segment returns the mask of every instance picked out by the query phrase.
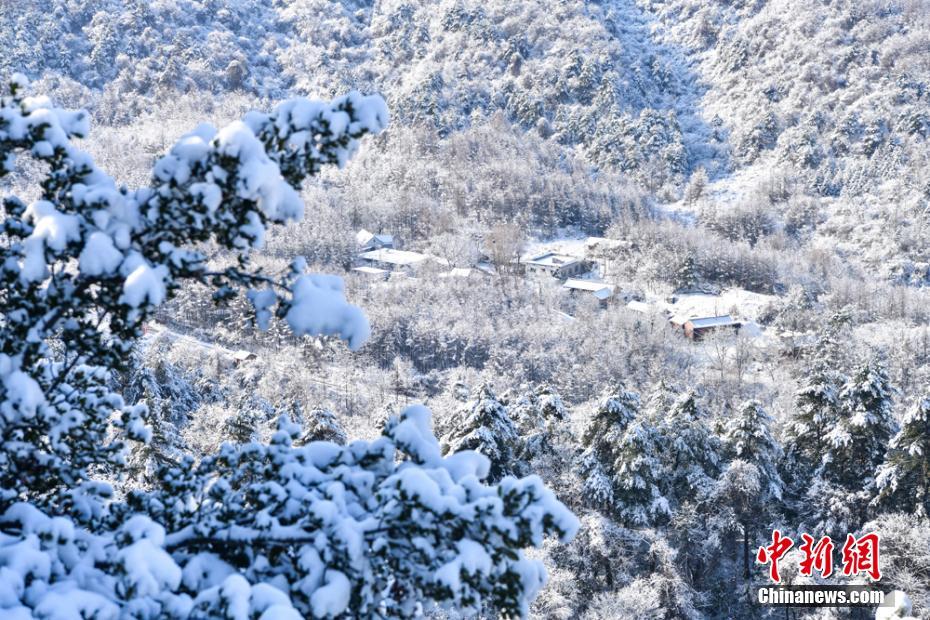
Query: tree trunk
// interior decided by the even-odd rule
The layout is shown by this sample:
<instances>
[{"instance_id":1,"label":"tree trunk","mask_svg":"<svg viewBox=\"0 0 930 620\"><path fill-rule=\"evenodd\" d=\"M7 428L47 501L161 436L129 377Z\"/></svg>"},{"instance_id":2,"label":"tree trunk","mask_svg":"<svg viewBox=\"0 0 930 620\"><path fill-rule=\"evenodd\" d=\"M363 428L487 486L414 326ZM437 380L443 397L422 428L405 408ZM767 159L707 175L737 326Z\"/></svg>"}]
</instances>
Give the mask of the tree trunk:
<instances>
[{"instance_id":1,"label":"tree trunk","mask_svg":"<svg viewBox=\"0 0 930 620\"><path fill-rule=\"evenodd\" d=\"M741 523L743 531L743 558L744 574L747 602L750 608L754 607L755 602L753 598L750 553L750 529L747 523Z\"/></svg>"}]
</instances>

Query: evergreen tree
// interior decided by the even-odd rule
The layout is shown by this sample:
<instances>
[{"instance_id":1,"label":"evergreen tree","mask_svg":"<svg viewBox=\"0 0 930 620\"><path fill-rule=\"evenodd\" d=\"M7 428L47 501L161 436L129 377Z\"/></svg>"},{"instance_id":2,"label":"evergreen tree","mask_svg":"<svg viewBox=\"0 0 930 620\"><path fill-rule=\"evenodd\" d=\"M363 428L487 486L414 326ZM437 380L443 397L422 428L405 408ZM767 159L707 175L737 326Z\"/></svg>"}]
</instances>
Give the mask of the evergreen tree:
<instances>
[{"instance_id":1,"label":"evergreen tree","mask_svg":"<svg viewBox=\"0 0 930 620\"><path fill-rule=\"evenodd\" d=\"M766 495L771 498L781 499L783 485L778 469L782 453L782 448L771 432L772 419L758 400L749 400L743 404L727 424L724 439L725 446L733 458L741 460L756 466L767 488Z\"/></svg>"},{"instance_id":2,"label":"evergreen tree","mask_svg":"<svg viewBox=\"0 0 930 620\"><path fill-rule=\"evenodd\" d=\"M688 501L695 501L707 494L713 488L713 482L719 473L722 459L720 442L707 424L707 415L693 391L688 390L675 401L659 425L661 435L662 455L665 475L663 482L663 493L674 507Z\"/></svg>"},{"instance_id":3,"label":"evergreen tree","mask_svg":"<svg viewBox=\"0 0 930 620\"><path fill-rule=\"evenodd\" d=\"M327 409L319 408L313 408L304 418L304 432L298 444L303 445L315 441L327 441L342 445L347 444L347 434L333 412Z\"/></svg>"},{"instance_id":4,"label":"evergreen tree","mask_svg":"<svg viewBox=\"0 0 930 620\"><path fill-rule=\"evenodd\" d=\"M638 449L643 448L653 451L654 446L635 445L638 434L628 438L630 443L625 443L627 427L638 417L640 403L639 395L620 387L604 397L582 439L583 451L580 462L584 478L582 493L587 502L596 507L617 513L642 514L642 520L647 521L645 515L651 502L651 477L638 478L643 464Z\"/></svg>"},{"instance_id":5,"label":"evergreen tree","mask_svg":"<svg viewBox=\"0 0 930 620\"><path fill-rule=\"evenodd\" d=\"M621 386L604 396L591 422L583 435L582 442L586 450L596 454L599 460L612 460L609 456L611 448L619 441L629 424L639 415L640 406L640 398L638 394L628 391Z\"/></svg>"},{"instance_id":6,"label":"evergreen tree","mask_svg":"<svg viewBox=\"0 0 930 620\"><path fill-rule=\"evenodd\" d=\"M443 454L450 454L466 450L473 450L487 457L490 462L489 480L496 481L508 475L518 472L521 468L514 456L520 451L520 438L506 408L488 384L482 384L473 393L470 400L456 415L452 429L442 438Z\"/></svg>"},{"instance_id":7,"label":"evergreen tree","mask_svg":"<svg viewBox=\"0 0 930 620\"><path fill-rule=\"evenodd\" d=\"M855 531L861 526L870 497L869 491L852 491L846 487L820 475L814 475L807 482L805 487L799 493L793 519L799 522L799 529L808 532L814 537L829 536L836 540L842 540L848 532Z\"/></svg>"},{"instance_id":8,"label":"evergreen tree","mask_svg":"<svg viewBox=\"0 0 930 620\"><path fill-rule=\"evenodd\" d=\"M572 437L568 424L568 412L560 396L547 385L542 385L533 390L526 392L515 403L508 407L508 412L520 437L517 450L517 459L527 470L545 476L549 481L565 473L570 456Z\"/></svg>"},{"instance_id":9,"label":"evergreen tree","mask_svg":"<svg viewBox=\"0 0 930 620\"><path fill-rule=\"evenodd\" d=\"M700 279L700 274L695 257L689 253L684 258L678 266L672 280L676 290L685 292L697 290Z\"/></svg>"},{"instance_id":10,"label":"evergreen tree","mask_svg":"<svg viewBox=\"0 0 930 620\"><path fill-rule=\"evenodd\" d=\"M643 407L643 414L656 425L660 424L665 417L666 413L671 409L676 400L676 395L672 386L668 385L663 378L652 387Z\"/></svg>"},{"instance_id":11,"label":"evergreen tree","mask_svg":"<svg viewBox=\"0 0 930 620\"><path fill-rule=\"evenodd\" d=\"M669 500L663 493L662 488L668 472L664 466L662 456L664 439L659 430L648 417L640 416L629 425L614 448L614 460L612 464L613 510L619 520L628 525L638 527L650 527L668 522L673 510Z\"/></svg>"},{"instance_id":12,"label":"evergreen tree","mask_svg":"<svg viewBox=\"0 0 930 620\"><path fill-rule=\"evenodd\" d=\"M900 429L891 441L884 462L880 467L876 476L877 495L873 501L873 505L885 505L896 510L909 512L922 519L930 519L930 398L921 398L905 415Z\"/></svg>"},{"instance_id":13,"label":"evergreen tree","mask_svg":"<svg viewBox=\"0 0 930 620\"><path fill-rule=\"evenodd\" d=\"M824 359L815 361L806 375L807 379L796 393L795 408L786 424L785 431L787 437L786 446L791 460L803 469L808 475L820 466L821 460L827 449L828 433L838 418L840 409L839 396L842 377ZM803 479L805 474L799 474Z\"/></svg>"},{"instance_id":14,"label":"evergreen tree","mask_svg":"<svg viewBox=\"0 0 930 620\"><path fill-rule=\"evenodd\" d=\"M238 407L232 416L227 419L225 423L226 427L226 434L232 442L242 444L248 444L257 438L259 429L259 417L254 409L250 407Z\"/></svg>"},{"instance_id":15,"label":"evergreen tree","mask_svg":"<svg viewBox=\"0 0 930 620\"><path fill-rule=\"evenodd\" d=\"M728 465L718 481L713 502L732 514L732 523L722 529L737 529L742 542L742 574L747 586L747 601L752 602L751 594L748 589L752 573L751 551L759 531L776 507L773 503L781 500L783 484L777 468L783 450L771 432L772 419L757 400L751 400L744 403L728 423L724 439L725 446L733 459Z\"/></svg>"},{"instance_id":16,"label":"evergreen tree","mask_svg":"<svg viewBox=\"0 0 930 620\"><path fill-rule=\"evenodd\" d=\"M258 393L255 386L257 377L243 377L243 382L246 387L245 391L237 396L231 404L231 415L225 420L226 434L234 443L247 444L255 440L260 436L263 422L274 421L280 414L272 403Z\"/></svg>"},{"instance_id":17,"label":"evergreen tree","mask_svg":"<svg viewBox=\"0 0 930 620\"><path fill-rule=\"evenodd\" d=\"M885 367L880 361L873 358L860 365L846 383L840 394L841 414L827 435L827 443L822 473L824 477L851 490L859 491L871 484L877 467L883 462L889 442L896 430L892 410L893 389Z\"/></svg>"},{"instance_id":18,"label":"evergreen tree","mask_svg":"<svg viewBox=\"0 0 930 620\"><path fill-rule=\"evenodd\" d=\"M151 431L151 439L146 443L134 445L127 469L130 475L151 485L154 481L154 474L160 467L175 463L184 446L178 434L177 428L165 414L166 408L163 403L150 405L146 402L149 409L148 424Z\"/></svg>"},{"instance_id":19,"label":"evergreen tree","mask_svg":"<svg viewBox=\"0 0 930 620\"><path fill-rule=\"evenodd\" d=\"M707 578L719 552L719 544L711 533L715 512L708 509L717 487L717 478L724 464L720 441L708 425L706 413L693 390L687 390L678 397L658 424L660 430L659 453L662 464L660 484L661 493L670 506L672 533L669 540L679 551L679 560L685 571Z\"/></svg>"},{"instance_id":20,"label":"evergreen tree","mask_svg":"<svg viewBox=\"0 0 930 620\"><path fill-rule=\"evenodd\" d=\"M840 391L839 407L825 438L824 449L820 466L807 481L799 480L804 486L799 511L807 528L817 535L843 536L844 532L856 530L864 521L869 501L873 494L876 470L883 462L889 441L895 430L895 423L892 416L892 388L883 364L874 359L868 359L857 368Z\"/></svg>"},{"instance_id":21,"label":"evergreen tree","mask_svg":"<svg viewBox=\"0 0 930 620\"><path fill-rule=\"evenodd\" d=\"M516 427L521 435L527 436L546 431L552 431L560 427L567 421L568 415L567 409L560 396L547 385L541 385L533 390L528 390L517 399L509 408L510 415Z\"/></svg>"},{"instance_id":22,"label":"evergreen tree","mask_svg":"<svg viewBox=\"0 0 930 620\"><path fill-rule=\"evenodd\" d=\"M812 527L823 525L822 518L843 494L832 486L832 482L821 478L821 471L829 448L830 436L842 414L841 393L847 379L840 370L844 365L840 335L849 324L851 314L844 308L830 317L812 348L801 385L796 393L795 406L784 426L786 452L782 470L782 477L786 484L786 505L793 517L802 517L812 522ZM812 495L814 486L820 491L816 496ZM838 506L836 514L847 510Z\"/></svg>"},{"instance_id":23,"label":"evergreen tree","mask_svg":"<svg viewBox=\"0 0 930 620\"><path fill-rule=\"evenodd\" d=\"M710 540L739 540L742 562L740 572L746 586L747 602L752 603L752 594L749 590L752 573L754 544L773 507L769 502L773 498L769 484L757 463L737 458L727 464L709 497L706 505L702 506L694 521L700 525L699 530L703 530L703 538ZM718 567L715 568L722 574L727 574ZM721 549L714 549L714 554L719 553Z\"/></svg>"}]
</instances>

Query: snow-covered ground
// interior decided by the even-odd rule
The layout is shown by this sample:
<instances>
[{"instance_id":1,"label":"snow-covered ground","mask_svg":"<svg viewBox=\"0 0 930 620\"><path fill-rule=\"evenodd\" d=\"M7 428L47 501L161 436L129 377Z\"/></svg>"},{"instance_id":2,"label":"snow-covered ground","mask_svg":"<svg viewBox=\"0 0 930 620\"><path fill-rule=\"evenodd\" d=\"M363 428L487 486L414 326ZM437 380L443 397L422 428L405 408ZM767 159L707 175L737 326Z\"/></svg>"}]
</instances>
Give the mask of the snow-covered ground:
<instances>
[{"instance_id":1,"label":"snow-covered ground","mask_svg":"<svg viewBox=\"0 0 930 620\"><path fill-rule=\"evenodd\" d=\"M765 306L775 300L776 296L756 293L737 288L723 290L720 295L700 294L678 294L674 296L676 302L670 303L664 300L657 300L659 307L666 308L674 314L698 317L718 316L730 314L735 318L752 321L756 320Z\"/></svg>"},{"instance_id":2,"label":"snow-covered ground","mask_svg":"<svg viewBox=\"0 0 930 620\"><path fill-rule=\"evenodd\" d=\"M751 197L772 177L774 171L778 169L778 160L773 154L761 157L751 165L732 171L728 171L710 179L699 201L688 203L684 199L668 203L658 204L656 207L659 212L672 219L685 223L695 224L699 208L702 203L711 204L716 208L726 210Z\"/></svg>"},{"instance_id":3,"label":"snow-covered ground","mask_svg":"<svg viewBox=\"0 0 930 620\"><path fill-rule=\"evenodd\" d=\"M529 258L543 254L548 252L552 252L584 259L587 255L586 250L586 242L589 237L585 236L573 237L565 236L567 237L547 240L532 240L527 242L522 253L523 258Z\"/></svg>"}]
</instances>

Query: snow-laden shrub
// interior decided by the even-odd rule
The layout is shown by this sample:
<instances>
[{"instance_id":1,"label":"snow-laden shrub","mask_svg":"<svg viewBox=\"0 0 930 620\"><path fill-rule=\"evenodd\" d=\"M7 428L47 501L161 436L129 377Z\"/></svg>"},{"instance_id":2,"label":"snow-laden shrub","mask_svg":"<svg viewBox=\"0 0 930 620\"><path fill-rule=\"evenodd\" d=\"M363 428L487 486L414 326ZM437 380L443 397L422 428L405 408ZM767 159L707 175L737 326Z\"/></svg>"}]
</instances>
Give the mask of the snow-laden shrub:
<instances>
[{"instance_id":1,"label":"snow-laden shrub","mask_svg":"<svg viewBox=\"0 0 930 620\"><path fill-rule=\"evenodd\" d=\"M568 540L578 528L577 520L534 475L520 480L508 476L497 487L481 484L491 465L485 456L465 451L443 458L430 426L430 412L416 405L390 421L382 439L343 446L324 441L293 448L301 428L283 419L270 444L225 444L219 452L196 465L189 461L161 472L164 486L155 492L135 492L110 515L117 528L92 531L77 527L69 518L48 516L26 502L12 505L0 518L0 611L24 617L69 617L62 607L64 595L86 614L107 619L128 611L144 618L232 617L236 618L411 617L439 603L465 612L488 608L509 616L526 615L529 602L546 581L542 563L524 558L519 548L541 544L548 533Z\"/></svg>"}]
</instances>

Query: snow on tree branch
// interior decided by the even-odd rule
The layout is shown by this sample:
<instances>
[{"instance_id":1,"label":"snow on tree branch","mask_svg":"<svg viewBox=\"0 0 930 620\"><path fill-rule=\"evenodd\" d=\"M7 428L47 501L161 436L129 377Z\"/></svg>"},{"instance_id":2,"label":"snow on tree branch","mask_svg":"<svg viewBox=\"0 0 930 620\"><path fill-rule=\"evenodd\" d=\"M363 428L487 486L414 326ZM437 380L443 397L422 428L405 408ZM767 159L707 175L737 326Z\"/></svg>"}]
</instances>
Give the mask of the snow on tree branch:
<instances>
[{"instance_id":1,"label":"snow on tree branch","mask_svg":"<svg viewBox=\"0 0 930 620\"><path fill-rule=\"evenodd\" d=\"M239 252L244 266L250 249L261 247L267 225L303 218L303 205L297 193L301 181L325 164L344 165L364 135L382 131L388 123L383 99L353 93L329 103L295 99L266 114L255 112L219 131L205 124L197 127L154 164L151 186L133 190L121 188L70 140L88 135L88 114L57 109L46 97L25 97L26 79L14 75L0 99L0 178L14 171L16 156L26 154L48 165L40 199L27 206L15 196L4 198L2 232L9 242L0 251L4 322L0 331L0 359L5 437L21 441L28 428L39 438L66 438L94 409L92 431L87 438L26 442L0 477L14 497L27 497L47 487L47 500L58 502L87 476L68 473L66 462L82 470L107 450L110 464L120 464L122 445L95 439L105 431L107 410L122 410L118 423L139 439L144 436L140 408L128 408L105 388L109 371L121 369L145 319L186 279L201 280L217 288L216 298L229 298L240 288L262 287L249 295L264 327L274 311L299 335L338 335L356 349L367 339L370 330L362 311L346 302L340 279L306 273L300 260L279 280L243 269L230 269L215 275L205 270L207 256L192 247L209 240L228 250ZM50 363L50 338L63 345L64 356ZM88 389L98 395L92 402L83 397Z\"/></svg>"}]
</instances>

